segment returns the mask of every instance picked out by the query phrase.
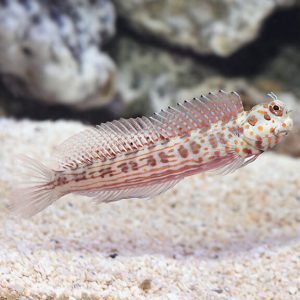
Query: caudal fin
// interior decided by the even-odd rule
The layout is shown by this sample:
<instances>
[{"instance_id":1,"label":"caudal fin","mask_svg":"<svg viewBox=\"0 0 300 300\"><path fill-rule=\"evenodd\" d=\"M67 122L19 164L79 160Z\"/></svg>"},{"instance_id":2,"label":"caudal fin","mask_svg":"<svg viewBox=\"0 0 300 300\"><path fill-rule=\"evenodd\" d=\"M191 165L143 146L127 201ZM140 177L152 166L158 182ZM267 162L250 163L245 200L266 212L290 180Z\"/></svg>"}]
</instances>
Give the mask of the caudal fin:
<instances>
[{"instance_id":1,"label":"caudal fin","mask_svg":"<svg viewBox=\"0 0 300 300\"><path fill-rule=\"evenodd\" d=\"M13 215L25 217L30 217L38 213L50 205L55 201L63 195L57 192L54 188L47 184L54 179L55 171L48 168L36 160L26 156L22 156L20 159L26 169L26 175L30 176L30 177L35 179L34 181L30 181L23 186L25 187L19 187L12 191L10 198L11 202L9 208Z\"/></svg>"}]
</instances>

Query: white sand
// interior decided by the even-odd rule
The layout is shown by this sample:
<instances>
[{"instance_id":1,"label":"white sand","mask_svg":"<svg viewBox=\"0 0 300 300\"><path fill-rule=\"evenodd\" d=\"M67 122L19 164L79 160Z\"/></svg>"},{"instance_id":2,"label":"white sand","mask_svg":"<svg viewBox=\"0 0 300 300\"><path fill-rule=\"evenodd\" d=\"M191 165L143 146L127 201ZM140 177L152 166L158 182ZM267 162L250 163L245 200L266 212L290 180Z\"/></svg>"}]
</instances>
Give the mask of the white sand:
<instances>
[{"instance_id":1,"label":"white sand","mask_svg":"<svg viewBox=\"0 0 300 300\"><path fill-rule=\"evenodd\" d=\"M124 200L120 202L95 206L88 198L68 196L34 218L27 220L8 219L6 208L8 203L7 197L11 189L19 179L19 169L15 162L15 154L25 153L34 157L46 158L58 143L70 135L83 129L81 124L62 122L18 122L0 119L0 299L137 299L202 299L206 300L233 299L300 299L300 160L274 154L265 154L252 164L230 175L217 177L200 175L186 179L168 192L152 200Z\"/></svg>"}]
</instances>

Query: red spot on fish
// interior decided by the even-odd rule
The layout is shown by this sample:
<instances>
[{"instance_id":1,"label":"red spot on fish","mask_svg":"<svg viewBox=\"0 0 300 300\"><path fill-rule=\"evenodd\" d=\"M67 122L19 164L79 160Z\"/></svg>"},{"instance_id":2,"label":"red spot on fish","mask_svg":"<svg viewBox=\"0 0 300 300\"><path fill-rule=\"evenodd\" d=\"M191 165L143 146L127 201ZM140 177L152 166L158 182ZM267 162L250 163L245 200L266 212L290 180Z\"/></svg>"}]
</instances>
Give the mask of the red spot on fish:
<instances>
[{"instance_id":1,"label":"red spot on fish","mask_svg":"<svg viewBox=\"0 0 300 300\"><path fill-rule=\"evenodd\" d=\"M140 159L140 161L147 160L147 164L150 166L154 166L156 165L156 161L152 155L150 156L148 156Z\"/></svg>"},{"instance_id":2,"label":"red spot on fish","mask_svg":"<svg viewBox=\"0 0 300 300\"><path fill-rule=\"evenodd\" d=\"M190 143L190 146L193 154L198 154L201 147L199 144L193 141L193 142Z\"/></svg>"},{"instance_id":3,"label":"red spot on fish","mask_svg":"<svg viewBox=\"0 0 300 300\"><path fill-rule=\"evenodd\" d=\"M160 152L159 154L160 160L162 163L168 163L168 157L164 152Z\"/></svg>"},{"instance_id":4,"label":"red spot on fish","mask_svg":"<svg viewBox=\"0 0 300 300\"><path fill-rule=\"evenodd\" d=\"M264 115L264 119L267 120L271 120L271 118L269 114L265 112Z\"/></svg>"},{"instance_id":5,"label":"red spot on fish","mask_svg":"<svg viewBox=\"0 0 300 300\"><path fill-rule=\"evenodd\" d=\"M223 124L227 123L228 117L229 116L225 115L221 118L221 120Z\"/></svg>"},{"instance_id":6,"label":"red spot on fish","mask_svg":"<svg viewBox=\"0 0 300 300\"><path fill-rule=\"evenodd\" d=\"M181 145L178 150L179 153L182 158L184 158L188 157L188 150L182 145Z\"/></svg>"},{"instance_id":7,"label":"red spot on fish","mask_svg":"<svg viewBox=\"0 0 300 300\"><path fill-rule=\"evenodd\" d=\"M100 177L103 178L106 176L104 175L110 175L111 177L113 172L111 168L112 167L110 167L103 169L101 172L101 173Z\"/></svg>"},{"instance_id":8,"label":"red spot on fish","mask_svg":"<svg viewBox=\"0 0 300 300\"><path fill-rule=\"evenodd\" d=\"M120 168L123 173L127 173L129 169L128 165L126 164L128 163L123 163L119 165L116 167Z\"/></svg>"},{"instance_id":9,"label":"red spot on fish","mask_svg":"<svg viewBox=\"0 0 300 300\"><path fill-rule=\"evenodd\" d=\"M60 177L58 177L56 183L54 183L54 186L58 186L66 184L69 182L66 177L62 176ZM81 180L81 178L85 179L85 176L78 179L75 179L75 181L77 181Z\"/></svg>"},{"instance_id":10,"label":"red spot on fish","mask_svg":"<svg viewBox=\"0 0 300 300\"><path fill-rule=\"evenodd\" d=\"M202 128L206 128L204 129L210 128L210 124L208 122L204 121L203 120L200 124L201 129Z\"/></svg>"},{"instance_id":11,"label":"red spot on fish","mask_svg":"<svg viewBox=\"0 0 300 300\"><path fill-rule=\"evenodd\" d=\"M220 156L220 151L215 151L214 154L217 158L218 157Z\"/></svg>"},{"instance_id":12,"label":"red spot on fish","mask_svg":"<svg viewBox=\"0 0 300 300\"><path fill-rule=\"evenodd\" d=\"M75 178L75 182L81 181L86 179L86 171L84 171L82 172L74 175L76 176ZM58 179L58 184L60 185L62 183L61 178L60 176ZM103 170L105 170L104 168ZM101 169L100 171L102 171Z\"/></svg>"},{"instance_id":13,"label":"red spot on fish","mask_svg":"<svg viewBox=\"0 0 300 300\"><path fill-rule=\"evenodd\" d=\"M93 172L89 172L88 175L89 176L92 178L96 178L96 176L97 178L96 173L98 173L98 171L91 171Z\"/></svg>"},{"instance_id":14,"label":"red spot on fish","mask_svg":"<svg viewBox=\"0 0 300 300\"><path fill-rule=\"evenodd\" d=\"M148 165L151 166L155 166L156 165L156 161L153 156L149 156L148 160L147 161Z\"/></svg>"},{"instance_id":15,"label":"red spot on fish","mask_svg":"<svg viewBox=\"0 0 300 300\"><path fill-rule=\"evenodd\" d=\"M253 154L252 153L251 149L245 148L244 147L243 152L249 155Z\"/></svg>"},{"instance_id":16,"label":"red spot on fish","mask_svg":"<svg viewBox=\"0 0 300 300\"><path fill-rule=\"evenodd\" d=\"M197 160L197 162L201 163L202 161L203 163L203 158L201 157L200 156Z\"/></svg>"},{"instance_id":17,"label":"red spot on fish","mask_svg":"<svg viewBox=\"0 0 300 300\"><path fill-rule=\"evenodd\" d=\"M138 166L137 162L133 161L130 161L129 164L130 164L133 171L134 171L138 170Z\"/></svg>"},{"instance_id":18,"label":"red spot on fish","mask_svg":"<svg viewBox=\"0 0 300 300\"><path fill-rule=\"evenodd\" d=\"M224 144L228 143L227 142L225 138L225 135L223 133L219 133L218 136L218 140L219 138L220 143Z\"/></svg>"},{"instance_id":19,"label":"red spot on fish","mask_svg":"<svg viewBox=\"0 0 300 300\"><path fill-rule=\"evenodd\" d=\"M210 145L211 143L212 148L217 148L218 145L217 142L216 138L214 134L211 134L209 140Z\"/></svg>"},{"instance_id":20,"label":"red spot on fish","mask_svg":"<svg viewBox=\"0 0 300 300\"><path fill-rule=\"evenodd\" d=\"M237 127L237 133L242 134L244 131L243 127Z\"/></svg>"},{"instance_id":21,"label":"red spot on fish","mask_svg":"<svg viewBox=\"0 0 300 300\"><path fill-rule=\"evenodd\" d=\"M63 184L67 184L69 182L66 177L62 177L62 182Z\"/></svg>"}]
</instances>

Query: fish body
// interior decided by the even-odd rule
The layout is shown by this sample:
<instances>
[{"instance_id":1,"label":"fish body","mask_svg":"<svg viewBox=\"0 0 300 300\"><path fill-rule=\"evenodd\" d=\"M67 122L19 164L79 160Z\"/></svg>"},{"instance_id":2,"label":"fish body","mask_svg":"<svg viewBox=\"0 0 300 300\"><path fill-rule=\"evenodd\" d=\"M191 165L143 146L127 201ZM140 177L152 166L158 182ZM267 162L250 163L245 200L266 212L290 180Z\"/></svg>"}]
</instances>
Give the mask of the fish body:
<instances>
[{"instance_id":1,"label":"fish body","mask_svg":"<svg viewBox=\"0 0 300 300\"><path fill-rule=\"evenodd\" d=\"M222 168L225 158L231 158L232 146L236 153L240 152L241 156L245 157L251 154L259 154L261 151L246 145L242 139L238 139L233 132L237 127L231 126L232 131L222 126L221 122L213 126L208 132L203 134L200 129L191 131L189 135L176 136L167 140L163 139L158 141L154 144L139 149L124 152L104 161L100 159L93 160L90 164L80 166L73 170L68 170L57 173L57 179L53 182L53 186L60 186L62 181L66 183L62 186L69 192L83 192L102 189L116 189L143 186L149 184L158 183L171 180L178 180L189 175L209 170L217 167L217 162Z\"/></svg>"},{"instance_id":2,"label":"fish body","mask_svg":"<svg viewBox=\"0 0 300 300\"><path fill-rule=\"evenodd\" d=\"M59 147L55 156L56 165L49 169L38 162L29 158L24 158L34 171L34 175L40 179L42 183L23 189L18 189L13 195L12 210L21 215L30 216L42 210L59 198L70 193L80 194L91 197L97 202L107 202L130 198L142 198L155 196L169 189L185 177L198 173L208 171L216 171L220 173L229 173L255 160L261 153L274 147L292 129L292 121L285 105L272 94L272 102L255 106L248 112L244 111L241 100L238 94L234 92L230 93L220 91L216 94L211 94L180 104L175 108L170 107L166 110L149 118L123 119L102 124L96 128L86 130L70 138Z\"/></svg>"}]
</instances>

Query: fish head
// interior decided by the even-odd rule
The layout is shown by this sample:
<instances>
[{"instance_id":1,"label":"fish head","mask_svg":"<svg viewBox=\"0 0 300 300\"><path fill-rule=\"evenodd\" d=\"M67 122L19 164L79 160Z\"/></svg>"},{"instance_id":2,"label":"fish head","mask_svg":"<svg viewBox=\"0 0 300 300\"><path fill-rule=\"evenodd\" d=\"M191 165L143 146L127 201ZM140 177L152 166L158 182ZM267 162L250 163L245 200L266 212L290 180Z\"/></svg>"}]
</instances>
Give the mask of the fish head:
<instances>
[{"instance_id":1,"label":"fish head","mask_svg":"<svg viewBox=\"0 0 300 300\"><path fill-rule=\"evenodd\" d=\"M248 113L244 122L243 127L243 132L244 138L248 144L260 150L264 151L272 148L280 142L282 138L286 136L292 129L293 125L293 121L290 115L291 110L287 106L285 103L277 99L277 98L273 93L268 95L272 96L272 100L267 103L259 104L253 107Z\"/></svg>"}]
</instances>

